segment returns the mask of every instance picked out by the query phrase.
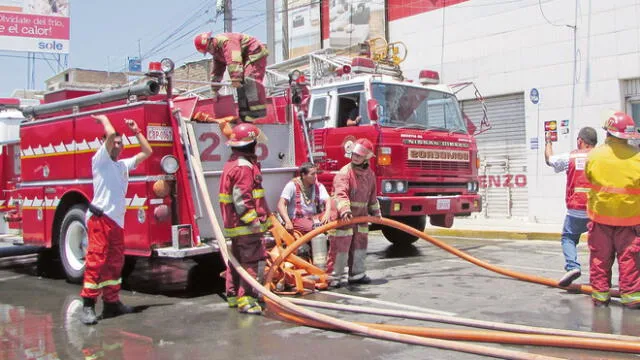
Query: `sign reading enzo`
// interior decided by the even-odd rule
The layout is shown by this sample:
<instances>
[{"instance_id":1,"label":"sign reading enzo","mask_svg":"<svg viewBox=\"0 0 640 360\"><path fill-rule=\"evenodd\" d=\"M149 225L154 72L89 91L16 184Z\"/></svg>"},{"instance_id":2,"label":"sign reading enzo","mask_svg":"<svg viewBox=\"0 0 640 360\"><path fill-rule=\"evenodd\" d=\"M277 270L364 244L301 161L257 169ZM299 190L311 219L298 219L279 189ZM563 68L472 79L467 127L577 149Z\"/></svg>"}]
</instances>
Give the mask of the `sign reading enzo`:
<instances>
[{"instance_id":1,"label":"sign reading enzo","mask_svg":"<svg viewBox=\"0 0 640 360\"><path fill-rule=\"evenodd\" d=\"M467 151L451 150L429 149L420 149L410 148L408 151L408 160L436 161L445 161L466 162L470 161L470 153Z\"/></svg>"}]
</instances>

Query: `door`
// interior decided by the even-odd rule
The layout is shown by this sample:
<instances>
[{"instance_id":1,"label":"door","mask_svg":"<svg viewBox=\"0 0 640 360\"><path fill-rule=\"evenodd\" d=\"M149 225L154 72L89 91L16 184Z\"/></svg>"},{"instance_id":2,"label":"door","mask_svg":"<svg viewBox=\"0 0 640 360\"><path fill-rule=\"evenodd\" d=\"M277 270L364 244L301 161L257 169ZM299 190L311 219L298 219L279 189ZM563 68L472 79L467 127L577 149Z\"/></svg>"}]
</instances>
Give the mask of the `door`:
<instances>
[{"instance_id":1,"label":"door","mask_svg":"<svg viewBox=\"0 0 640 360\"><path fill-rule=\"evenodd\" d=\"M525 126L524 93L485 98L489 122L493 125L491 129L476 136L481 166L479 170L480 193L483 198L483 210L480 216L496 218L527 218L528 212L527 155ZM483 114L482 105L474 100L462 101L462 110L475 124L479 124Z\"/></svg>"}]
</instances>

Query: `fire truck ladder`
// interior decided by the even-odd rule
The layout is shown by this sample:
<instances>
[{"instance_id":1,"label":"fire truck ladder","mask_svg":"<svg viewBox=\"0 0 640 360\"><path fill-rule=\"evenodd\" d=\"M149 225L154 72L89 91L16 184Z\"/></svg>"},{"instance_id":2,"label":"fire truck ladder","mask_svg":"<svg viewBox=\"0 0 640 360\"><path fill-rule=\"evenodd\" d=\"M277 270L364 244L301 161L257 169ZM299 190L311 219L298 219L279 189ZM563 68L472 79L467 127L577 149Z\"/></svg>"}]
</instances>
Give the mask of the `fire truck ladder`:
<instances>
[{"instance_id":1,"label":"fire truck ladder","mask_svg":"<svg viewBox=\"0 0 640 360\"><path fill-rule=\"evenodd\" d=\"M268 66L266 74L266 83L269 88L276 90L288 87L289 78L289 74L295 70L300 70L308 81L307 84L312 87L339 80L341 79L336 76L336 70L352 65L352 57L347 56L336 53L334 49L329 48L310 53L275 64ZM397 80L404 79L400 66L386 62L374 62L375 66L371 71L365 71L344 75L350 78L361 75L379 75L389 76Z\"/></svg>"}]
</instances>

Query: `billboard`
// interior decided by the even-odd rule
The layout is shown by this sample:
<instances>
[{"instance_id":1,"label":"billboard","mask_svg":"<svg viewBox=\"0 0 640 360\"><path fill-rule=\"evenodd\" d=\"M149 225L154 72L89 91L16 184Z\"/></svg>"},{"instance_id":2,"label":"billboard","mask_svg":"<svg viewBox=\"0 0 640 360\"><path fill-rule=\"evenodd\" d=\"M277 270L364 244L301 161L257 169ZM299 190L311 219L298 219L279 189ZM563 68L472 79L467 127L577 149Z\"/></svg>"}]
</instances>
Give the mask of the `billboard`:
<instances>
[{"instance_id":1,"label":"billboard","mask_svg":"<svg viewBox=\"0 0 640 360\"><path fill-rule=\"evenodd\" d=\"M320 11L320 5L318 0L287 0L288 34L287 40L289 58L296 57L321 48L321 34ZM274 4L275 26L275 36L274 49L269 51L275 55L275 62L283 61L283 43L284 33L283 29L284 9L282 0L275 0Z\"/></svg>"},{"instance_id":2,"label":"billboard","mask_svg":"<svg viewBox=\"0 0 640 360\"><path fill-rule=\"evenodd\" d=\"M351 49L370 39L379 38L386 39L386 30L385 7L383 1L345 0L329 0L325 15L328 20L328 47L339 49ZM325 39L325 47L327 43Z\"/></svg>"},{"instance_id":3,"label":"billboard","mask_svg":"<svg viewBox=\"0 0 640 360\"><path fill-rule=\"evenodd\" d=\"M53 53L69 53L70 28L69 9L69 0L0 0L0 50Z\"/></svg>"}]
</instances>

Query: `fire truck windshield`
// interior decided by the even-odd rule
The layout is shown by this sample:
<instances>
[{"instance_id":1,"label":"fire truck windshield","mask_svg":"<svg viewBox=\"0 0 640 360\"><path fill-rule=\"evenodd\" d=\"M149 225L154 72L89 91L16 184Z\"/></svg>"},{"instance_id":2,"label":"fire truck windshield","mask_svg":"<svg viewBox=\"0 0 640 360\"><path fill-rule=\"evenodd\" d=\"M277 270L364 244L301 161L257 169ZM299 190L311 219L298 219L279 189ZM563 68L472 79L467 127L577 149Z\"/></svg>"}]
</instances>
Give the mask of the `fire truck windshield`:
<instances>
[{"instance_id":1,"label":"fire truck windshield","mask_svg":"<svg viewBox=\"0 0 640 360\"><path fill-rule=\"evenodd\" d=\"M466 125L462 117L456 98L451 94L430 89L395 84L373 83L372 88L373 96L380 106L379 124L386 127L403 128L409 128L467 133Z\"/></svg>"}]
</instances>

